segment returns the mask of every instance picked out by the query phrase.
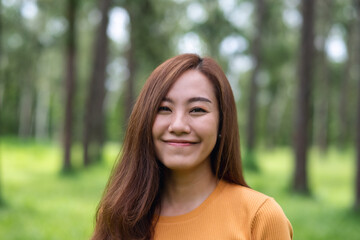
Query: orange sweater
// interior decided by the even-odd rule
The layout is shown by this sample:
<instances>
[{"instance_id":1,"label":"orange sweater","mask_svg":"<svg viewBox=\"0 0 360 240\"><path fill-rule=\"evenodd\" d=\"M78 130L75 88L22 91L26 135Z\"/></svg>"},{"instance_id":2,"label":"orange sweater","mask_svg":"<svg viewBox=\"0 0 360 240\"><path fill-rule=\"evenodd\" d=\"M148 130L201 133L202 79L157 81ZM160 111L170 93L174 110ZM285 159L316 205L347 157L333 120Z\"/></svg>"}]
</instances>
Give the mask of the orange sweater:
<instances>
[{"instance_id":1,"label":"orange sweater","mask_svg":"<svg viewBox=\"0 0 360 240\"><path fill-rule=\"evenodd\" d=\"M227 183L221 180L218 185L211 195L197 208L187 214L176 216L160 216L159 220L155 228L154 240L225 240L229 239L236 240L279 240L292 239L292 228L290 223L284 214L280 206L271 198L263 194L242 186Z\"/></svg>"}]
</instances>

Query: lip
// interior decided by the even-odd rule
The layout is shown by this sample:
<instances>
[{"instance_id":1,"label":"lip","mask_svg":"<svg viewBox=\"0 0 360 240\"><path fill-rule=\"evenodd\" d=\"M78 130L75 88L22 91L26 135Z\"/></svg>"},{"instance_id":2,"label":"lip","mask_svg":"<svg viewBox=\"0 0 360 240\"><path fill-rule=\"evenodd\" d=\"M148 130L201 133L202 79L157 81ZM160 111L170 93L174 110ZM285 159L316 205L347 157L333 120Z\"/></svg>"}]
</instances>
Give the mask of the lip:
<instances>
[{"instance_id":1,"label":"lip","mask_svg":"<svg viewBox=\"0 0 360 240\"><path fill-rule=\"evenodd\" d=\"M187 140L175 139L169 139L167 140L162 140L166 143L172 146L177 146L181 147L190 146L196 144L197 142Z\"/></svg>"}]
</instances>

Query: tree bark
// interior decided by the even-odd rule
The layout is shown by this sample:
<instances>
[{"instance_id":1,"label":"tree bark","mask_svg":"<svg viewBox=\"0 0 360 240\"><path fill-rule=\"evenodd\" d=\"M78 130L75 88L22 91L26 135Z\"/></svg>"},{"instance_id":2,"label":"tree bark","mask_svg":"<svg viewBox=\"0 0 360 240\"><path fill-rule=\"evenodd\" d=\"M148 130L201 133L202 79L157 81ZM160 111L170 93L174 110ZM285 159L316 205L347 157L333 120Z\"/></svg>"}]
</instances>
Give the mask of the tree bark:
<instances>
[{"instance_id":1,"label":"tree bark","mask_svg":"<svg viewBox=\"0 0 360 240\"><path fill-rule=\"evenodd\" d=\"M104 100L106 93L105 87L108 43L108 39L106 33L109 20L108 14L111 4L111 0L99 0L99 4L102 18L98 27L96 40L94 44L94 48L93 71L91 77L89 93L87 100L84 124L85 128L84 129L83 148L84 152L84 165L86 166L95 161L101 159L103 145L105 140L104 125Z\"/></svg>"},{"instance_id":2,"label":"tree bark","mask_svg":"<svg viewBox=\"0 0 360 240\"><path fill-rule=\"evenodd\" d=\"M27 138L31 136L32 128L32 124L33 94L33 87L31 81L32 81L31 76L30 77L22 80L22 84L20 92L21 93L20 97L19 108L19 130L18 134L20 138Z\"/></svg>"},{"instance_id":3,"label":"tree bark","mask_svg":"<svg viewBox=\"0 0 360 240\"><path fill-rule=\"evenodd\" d=\"M48 81L42 81L42 82L38 84L37 99L36 103L35 118L35 136L36 140L47 139L49 135L48 131L49 127L49 121L50 99L50 87Z\"/></svg>"},{"instance_id":4,"label":"tree bark","mask_svg":"<svg viewBox=\"0 0 360 240\"><path fill-rule=\"evenodd\" d=\"M352 78L351 73L353 64L354 56L356 53L355 39L356 35L356 22L352 19L347 26L347 40L346 38L347 56L348 56L344 67L344 76L341 80L340 93L340 98L338 107L339 125L337 135L337 146L341 151L349 141L349 130L350 132L349 123L350 123L349 118L349 108L348 104L349 100L349 83Z\"/></svg>"},{"instance_id":5,"label":"tree bark","mask_svg":"<svg viewBox=\"0 0 360 240\"><path fill-rule=\"evenodd\" d=\"M138 36L145 36L148 32L143 32L144 28L144 25L151 24L150 22L145 22L144 19L148 19L149 13L152 13L152 7L150 4L149 0L137 1L127 0L125 6L130 18L130 28L129 32L130 36L130 44L129 49L127 53L127 63L129 71L129 77L126 82L125 103L125 117L126 123L129 118L132 111L135 100L135 85L138 62L136 58L139 54L138 49L141 49L142 40ZM144 14L143 19L139 19L138 16L140 14ZM145 49L144 53L147 54L146 49Z\"/></svg>"},{"instance_id":6,"label":"tree bark","mask_svg":"<svg viewBox=\"0 0 360 240\"><path fill-rule=\"evenodd\" d=\"M127 122L128 118L131 114L136 97L136 86L138 80L145 80L148 76L145 72L149 73L162 62L174 53L174 50L170 43L169 36L177 30L163 30L162 26L164 19L173 9L167 9L170 11L163 11L158 8L156 1L146 0L125 0L123 6L127 11L129 15L129 31L130 37L129 44L129 48L127 52L127 65L129 72L129 77L126 82L123 92L125 105L124 114L125 122ZM173 4L169 2L167 6L173 6ZM141 66L141 72L137 68Z\"/></svg>"},{"instance_id":7,"label":"tree bark","mask_svg":"<svg viewBox=\"0 0 360 240\"><path fill-rule=\"evenodd\" d=\"M130 28L130 46L127 54L127 58L129 73L130 73L126 83L126 89L127 89L125 98L126 107L125 111L126 122L127 122L129 118L132 111L133 106L135 99L134 94L135 90L134 88L135 82L135 78L136 70L137 66L135 58L135 50L136 52L134 41L135 36L134 35L134 31L135 31L131 26ZM132 24L129 25L133 26Z\"/></svg>"},{"instance_id":8,"label":"tree bark","mask_svg":"<svg viewBox=\"0 0 360 240\"><path fill-rule=\"evenodd\" d=\"M281 134L281 129L283 125L284 121L284 117L288 103L288 101L284 101L287 97L287 88L283 87L281 82L280 82L275 95L274 94L274 99L269 107L268 113L267 126L267 131L268 135L266 139L267 141L267 147L269 148L273 148L278 142L279 144L279 139L282 138Z\"/></svg>"},{"instance_id":9,"label":"tree bark","mask_svg":"<svg viewBox=\"0 0 360 240\"><path fill-rule=\"evenodd\" d=\"M319 148L322 153L326 152L328 145L329 120L330 98L330 83L329 64L327 59L325 47L326 41L328 37L331 25L331 15L332 3L323 1L317 1L319 11L318 24L319 22L318 36L317 36L320 41L320 45L319 49L317 53L318 64L317 79L319 79L316 90L317 90L316 98L314 102L314 142Z\"/></svg>"},{"instance_id":10,"label":"tree bark","mask_svg":"<svg viewBox=\"0 0 360 240\"><path fill-rule=\"evenodd\" d=\"M255 27L256 31L252 47L252 52L254 67L251 77L250 82L249 109L248 107L247 133L247 141L246 154L245 161L247 161L247 165L252 168L257 168L256 165L254 155L253 153L254 151L256 140L256 126L257 104L257 94L258 90L257 85L261 64L262 59L261 55L262 47L261 41L262 35L265 16L265 4L264 0L256 0L256 7L257 11Z\"/></svg>"},{"instance_id":11,"label":"tree bark","mask_svg":"<svg viewBox=\"0 0 360 240\"><path fill-rule=\"evenodd\" d=\"M65 99L66 103L65 108L64 131L63 138L64 153L63 166L63 171L68 171L72 169L71 162L71 148L72 144L73 116L73 110L75 89L76 67L76 18L77 4L77 0L68 0L68 24L69 24L67 40L66 57L66 67L65 90Z\"/></svg>"},{"instance_id":12,"label":"tree bark","mask_svg":"<svg viewBox=\"0 0 360 240\"><path fill-rule=\"evenodd\" d=\"M356 153L357 158L356 163L357 161L356 172L356 178L355 205L355 209L360 210L360 94L358 94L357 120L356 127L357 130L355 147L357 154ZM357 56L356 62L356 66L359 66L360 62L360 54L359 50L360 42L360 0L354 0L354 4L356 8L357 16L357 24L356 22L357 30L356 32L357 36L357 40L356 44L357 48L356 56ZM357 68L357 75L359 87L358 89L358 93L360 93L360 68Z\"/></svg>"},{"instance_id":13,"label":"tree bark","mask_svg":"<svg viewBox=\"0 0 360 240\"><path fill-rule=\"evenodd\" d=\"M5 78L4 78L2 61L3 57L3 51L2 47L3 39L3 30L2 21L3 23L2 14L3 14L2 3L0 3L0 114L1 114L2 106L3 106L4 90L5 86L4 81ZM0 116L1 118L1 115Z\"/></svg>"},{"instance_id":14,"label":"tree bark","mask_svg":"<svg viewBox=\"0 0 360 240\"><path fill-rule=\"evenodd\" d=\"M298 88L297 110L295 120L295 167L294 190L300 192L309 193L307 174L307 154L308 148L310 107L311 87L313 70L314 34L313 26L314 24L314 0L302 0L302 16L303 22L301 31L300 56L298 68L299 83Z\"/></svg>"},{"instance_id":15,"label":"tree bark","mask_svg":"<svg viewBox=\"0 0 360 240\"><path fill-rule=\"evenodd\" d=\"M2 4L0 1L0 82L1 80L0 85L0 138L1 140L2 132L2 113L3 99L4 85L5 85L3 82L4 76L3 78L2 59L2 54L3 56L2 47L3 37L2 30L2 15L3 13ZM2 152L1 143L0 145L0 206L3 205L4 200L3 196L2 179L2 160L1 155L2 157L1 150Z\"/></svg>"},{"instance_id":16,"label":"tree bark","mask_svg":"<svg viewBox=\"0 0 360 240\"><path fill-rule=\"evenodd\" d=\"M356 144L357 158L356 163L357 161L356 180L356 194L355 207L356 209L360 209L360 94L358 94L358 98L357 117L357 129ZM359 88L358 92L360 92L360 77L358 77L359 83Z\"/></svg>"}]
</instances>

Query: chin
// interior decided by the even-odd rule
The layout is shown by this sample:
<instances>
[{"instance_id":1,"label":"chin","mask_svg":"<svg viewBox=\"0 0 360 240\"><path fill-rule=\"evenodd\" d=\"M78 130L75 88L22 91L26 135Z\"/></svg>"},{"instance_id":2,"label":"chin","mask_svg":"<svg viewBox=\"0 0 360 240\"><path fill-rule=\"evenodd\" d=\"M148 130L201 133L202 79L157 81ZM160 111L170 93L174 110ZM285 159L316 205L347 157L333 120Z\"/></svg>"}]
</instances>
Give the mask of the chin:
<instances>
[{"instance_id":1,"label":"chin","mask_svg":"<svg viewBox=\"0 0 360 240\"><path fill-rule=\"evenodd\" d=\"M200 161L195 158L196 159L187 159L182 158L178 159L172 159L168 161L161 161L164 166L171 171L181 171L194 170L200 167L200 168L204 167L206 168L208 167L207 164L204 164L206 160Z\"/></svg>"},{"instance_id":2,"label":"chin","mask_svg":"<svg viewBox=\"0 0 360 240\"><path fill-rule=\"evenodd\" d=\"M178 163L167 163L169 164L164 164L164 166L170 170L185 170L193 168L193 166L191 165L189 165L181 163L180 164Z\"/></svg>"}]
</instances>

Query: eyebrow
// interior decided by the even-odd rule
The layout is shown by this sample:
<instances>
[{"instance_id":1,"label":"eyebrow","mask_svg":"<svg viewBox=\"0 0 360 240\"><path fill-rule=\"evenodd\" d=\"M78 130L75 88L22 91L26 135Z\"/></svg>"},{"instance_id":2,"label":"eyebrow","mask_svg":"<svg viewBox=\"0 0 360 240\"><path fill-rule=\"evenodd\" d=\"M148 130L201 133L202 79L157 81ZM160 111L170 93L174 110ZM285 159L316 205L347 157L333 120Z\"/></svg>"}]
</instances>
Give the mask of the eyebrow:
<instances>
[{"instance_id":1,"label":"eyebrow","mask_svg":"<svg viewBox=\"0 0 360 240\"><path fill-rule=\"evenodd\" d=\"M203 97L195 97L191 98L187 101L188 103L199 102L199 101L201 102L205 102L212 103L212 101L207 98ZM170 98L165 97L162 101L173 103L174 101Z\"/></svg>"}]
</instances>

